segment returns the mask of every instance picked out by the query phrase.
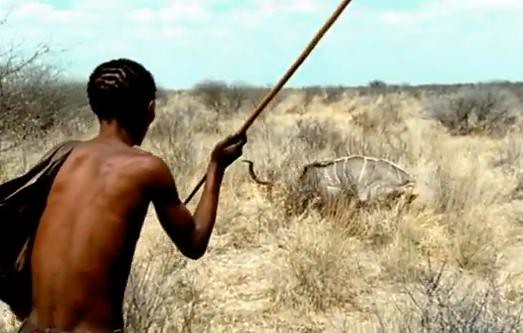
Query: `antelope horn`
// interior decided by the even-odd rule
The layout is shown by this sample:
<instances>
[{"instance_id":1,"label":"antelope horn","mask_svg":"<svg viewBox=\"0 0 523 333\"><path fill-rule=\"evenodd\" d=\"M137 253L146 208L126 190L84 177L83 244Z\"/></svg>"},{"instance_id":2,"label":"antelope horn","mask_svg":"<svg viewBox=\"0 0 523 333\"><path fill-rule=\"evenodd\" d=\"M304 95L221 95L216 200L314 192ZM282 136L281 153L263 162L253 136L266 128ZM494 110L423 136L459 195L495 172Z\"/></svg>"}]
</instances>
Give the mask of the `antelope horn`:
<instances>
[{"instance_id":1,"label":"antelope horn","mask_svg":"<svg viewBox=\"0 0 523 333\"><path fill-rule=\"evenodd\" d=\"M272 182L260 180L258 176L256 174L254 170L254 162L253 162L249 160L242 160L242 162L248 164L248 171L251 178L258 184L266 186L271 186L273 185Z\"/></svg>"}]
</instances>

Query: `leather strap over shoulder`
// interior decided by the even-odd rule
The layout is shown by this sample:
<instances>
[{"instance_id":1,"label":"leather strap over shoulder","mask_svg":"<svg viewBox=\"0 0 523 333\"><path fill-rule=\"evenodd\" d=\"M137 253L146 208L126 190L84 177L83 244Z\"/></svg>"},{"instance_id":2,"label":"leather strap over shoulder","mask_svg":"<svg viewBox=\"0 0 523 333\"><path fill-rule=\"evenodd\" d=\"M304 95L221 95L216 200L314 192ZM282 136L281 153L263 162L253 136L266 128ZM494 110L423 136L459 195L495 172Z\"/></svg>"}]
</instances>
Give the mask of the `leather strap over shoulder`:
<instances>
[{"instance_id":1,"label":"leather strap over shoulder","mask_svg":"<svg viewBox=\"0 0 523 333\"><path fill-rule=\"evenodd\" d=\"M80 141L67 141L56 146L51 150L33 167L24 174L3 184L0 184L0 205L14 195L28 186L32 184L43 174L56 165L56 163L61 161L64 156L70 153L72 149L80 143Z\"/></svg>"}]
</instances>

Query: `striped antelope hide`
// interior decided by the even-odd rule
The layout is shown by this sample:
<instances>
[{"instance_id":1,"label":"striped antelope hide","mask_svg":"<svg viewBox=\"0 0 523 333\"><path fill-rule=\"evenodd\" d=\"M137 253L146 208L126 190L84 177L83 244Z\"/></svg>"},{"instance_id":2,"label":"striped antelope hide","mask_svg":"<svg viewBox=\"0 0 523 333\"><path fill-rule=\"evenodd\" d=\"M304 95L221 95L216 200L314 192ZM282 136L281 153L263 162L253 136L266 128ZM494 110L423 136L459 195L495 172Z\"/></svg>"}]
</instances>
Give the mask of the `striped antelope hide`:
<instances>
[{"instance_id":1,"label":"striped antelope hide","mask_svg":"<svg viewBox=\"0 0 523 333\"><path fill-rule=\"evenodd\" d=\"M353 155L332 160L315 162L305 165L297 181L299 186L310 188L320 194L335 197L346 195L352 197L362 204L385 200L389 201L405 195L408 202L412 202L416 196L413 192L415 184L413 177L399 166L387 160L359 155ZM272 185L272 183L260 180L254 172L253 162L247 160L243 161L249 164L249 174L254 181L262 185Z\"/></svg>"}]
</instances>

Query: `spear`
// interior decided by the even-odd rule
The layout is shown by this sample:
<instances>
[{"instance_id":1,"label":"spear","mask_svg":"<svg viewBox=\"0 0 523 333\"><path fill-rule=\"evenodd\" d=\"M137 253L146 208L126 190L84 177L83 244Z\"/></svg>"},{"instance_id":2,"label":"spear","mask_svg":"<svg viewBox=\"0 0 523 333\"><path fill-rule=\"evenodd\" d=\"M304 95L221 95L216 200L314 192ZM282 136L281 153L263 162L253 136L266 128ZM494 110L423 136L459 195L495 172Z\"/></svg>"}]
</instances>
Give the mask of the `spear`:
<instances>
[{"instance_id":1,"label":"spear","mask_svg":"<svg viewBox=\"0 0 523 333\"><path fill-rule=\"evenodd\" d=\"M294 74L308 57L315 48L326 33L332 26L351 2L353 0L343 0L333 13L317 33L297 59L272 89L259 104L237 133L240 135L245 134L250 127L267 106L281 90L288 81ZM184 204L188 204L206 181L206 175L204 175L184 202Z\"/></svg>"}]
</instances>

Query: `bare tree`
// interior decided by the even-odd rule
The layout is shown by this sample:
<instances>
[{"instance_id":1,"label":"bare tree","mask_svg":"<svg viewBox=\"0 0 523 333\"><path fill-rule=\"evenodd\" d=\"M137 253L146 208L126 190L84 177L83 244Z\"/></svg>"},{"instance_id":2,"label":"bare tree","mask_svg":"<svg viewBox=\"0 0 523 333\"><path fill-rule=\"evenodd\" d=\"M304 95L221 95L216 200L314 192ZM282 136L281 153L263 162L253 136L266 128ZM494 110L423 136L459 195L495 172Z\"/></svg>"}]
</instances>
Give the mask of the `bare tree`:
<instances>
[{"instance_id":1,"label":"bare tree","mask_svg":"<svg viewBox=\"0 0 523 333\"><path fill-rule=\"evenodd\" d=\"M27 55L22 50L26 47L20 43L4 42L4 45L0 45L0 136L8 137L11 144L24 140L29 136L33 137L45 134L63 120L64 110L68 108L73 109L85 104L85 95L79 93L80 84L62 81L59 69L46 63L46 57L52 53L50 47L44 43L39 44ZM0 27L5 25L8 17L4 17L0 22ZM7 148L0 146L1 151ZM0 140L6 142L9 140Z\"/></svg>"}]
</instances>

